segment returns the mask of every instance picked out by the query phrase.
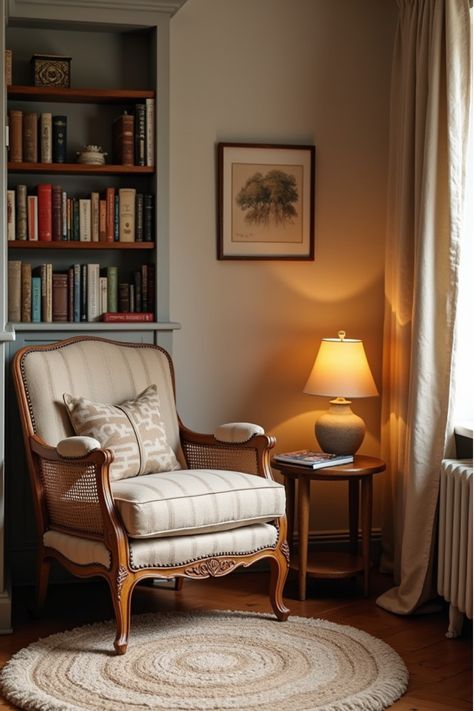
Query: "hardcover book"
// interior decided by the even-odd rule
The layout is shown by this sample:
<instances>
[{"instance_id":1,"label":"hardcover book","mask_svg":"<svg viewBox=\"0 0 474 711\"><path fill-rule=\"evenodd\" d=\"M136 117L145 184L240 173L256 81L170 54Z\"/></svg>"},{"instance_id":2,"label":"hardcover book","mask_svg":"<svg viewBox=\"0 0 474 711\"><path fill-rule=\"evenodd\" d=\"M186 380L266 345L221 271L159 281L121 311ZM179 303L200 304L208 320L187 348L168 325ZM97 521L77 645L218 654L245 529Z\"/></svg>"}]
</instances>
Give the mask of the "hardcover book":
<instances>
[{"instance_id":1,"label":"hardcover book","mask_svg":"<svg viewBox=\"0 0 474 711\"><path fill-rule=\"evenodd\" d=\"M23 112L19 110L9 110L9 160L12 162L23 162Z\"/></svg>"},{"instance_id":2,"label":"hardcover book","mask_svg":"<svg viewBox=\"0 0 474 711\"><path fill-rule=\"evenodd\" d=\"M41 323L41 278L38 276L32 276L31 282L32 300L32 323Z\"/></svg>"},{"instance_id":3,"label":"hardcover book","mask_svg":"<svg viewBox=\"0 0 474 711\"><path fill-rule=\"evenodd\" d=\"M113 153L115 162L120 165L134 165L134 116L130 114L124 113L114 121L112 128L113 148Z\"/></svg>"},{"instance_id":4,"label":"hardcover book","mask_svg":"<svg viewBox=\"0 0 474 711\"><path fill-rule=\"evenodd\" d=\"M16 240L16 199L15 190L7 190L7 240Z\"/></svg>"},{"instance_id":5,"label":"hardcover book","mask_svg":"<svg viewBox=\"0 0 474 711\"><path fill-rule=\"evenodd\" d=\"M8 322L21 322L21 261L17 260L9 260L8 265Z\"/></svg>"},{"instance_id":6,"label":"hardcover book","mask_svg":"<svg viewBox=\"0 0 474 711\"><path fill-rule=\"evenodd\" d=\"M91 242L91 199L87 198L79 198L79 226L80 242Z\"/></svg>"},{"instance_id":7,"label":"hardcover book","mask_svg":"<svg viewBox=\"0 0 474 711\"><path fill-rule=\"evenodd\" d=\"M38 146L37 142L38 130L38 114L34 112L25 112L23 116L23 160L26 162L31 162L35 163L38 162Z\"/></svg>"},{"instance_id":8,"label":"hardcover book","mask_svg":"<svg viewBox=\"0 0 474 711\"><path fill-rule=\"evenodd\" d=\"M154 314L150 312L140 312L142 313L134 312L105 312L102 316L102 321L111 323L116 322L116 323L123 322L154 322Z\"/></svg>"},{"instance_id":9,"label":"hardcover book","mask_svg":"<svg viewBox=\"0 0 474 711\"><path fill-rule=\"evenodd\" d=\"M60 116L56 115L52 117L52 159L54 163L63 163L67 162L67 116L62 115Z\"/></svg>"},{"instance_id":10,"label":"hardcover book","mask_svg":"<svg viewBox=\"0 0 474 711\"><path fill-rule=\"evenodd\" d=\"M38 241L38 199L36 195L27 196L27 209L28 231L28 241Z\"/></svg>"},{"instance_id":11,"label":"hardcover book","mask_svg":"<svg viewBox=\"0 0 474 711\"><path fill-rule=\"evenodd\" d=\"M52 278L52 320L55 322L66 322L68 319L68 274L60 273L53 273Z\"/></svg>"},{"instance_id":12,"label":"hardcover book","mask_svg":"<svg viewBox=\"0 0 474 711\"><path fill-rule=\"evenodd\" d=\"M279 454L274 457L275 461L288 464L295 464L301 466L305 466L311 469L316 469L347 464L354 461L354 455L338 455L316 451L306 450L300 450L292 452Z\"/></svg>"},{"instance_id":13,"label":"hardcover book","mask_svg":"<svg viewBox=\"0 0 474 711\"><path fill-rule=\"evenodd\" d=\"M60 185L52 185L52 191L51 189L52 199L52 240L54 241L62 241L62 189Z\"/></svg>"},{"instance_id":14,"label":"hardcover book","mask_svg":"<svg viewBox=\"0 0 474 711\"><path fill-rule=\"evenodd\" d=\"M32 294L31 289L32 271L31 264L23 261L21 264L21 321L27 323L31 322L32 318Z\"/></svg>"},{"instance_id":15,"label":"hardcover book","mask_svg":"<svg viewBox=\"0 0 474 711\"><path fill-rule=\"evenodd\" d=\"M155 160L155 100L149 97L146 101L146 166L154 166Z\"/></svg>"},{"instance_id":16,"label":"hardcover book","mask_svg":"<svg viewBox=\"0 0 474 711\"><path fill-rule=\"evenodd\" d=\"M16 227L17 231L16 238L19 240L27 240L27 185L17 185L16 190Z\"/></svg>"},{"instance_id":17,"label":"hardcover book","mask_svg":"<svg viewBox=\"0 0 474 711\"><path fill-rule=\"evenodd\" d=\"M119 196L119 223L120 229L119 238L120 242L135 242L135 204L136 190L133 188L122 188L118 190Z\"/></svg>"},{"instance_id":18,"label":"hardcover book","mask_svg":"<svg viewBox=\"0 0 474 711\"><path fill-rule=\"evenodd\" d=\"M135 164L139 166L145 166L146 162L146 108L145 104L137 104L135 108Z\"/></svg>"},{"instance_id":19,"label":"hardcover book","mask_svg":"<svg viewBox=\"0 0 474 711\"><path fill-rule=\"evenodd\" d=\"M48 112L41 113L40 122L40 158L42 163L52 163L52 114Z\"/></svg>"},{"instance_id":20,"label":"hardcover book","mask_svg":"<svg viewBox=\"0 0 474 711\"><path fill-rule=\"evenodd\" d=\"M52 241L52 184L41 184L37 186L38 206L38 236L40 241Z\"/></svg>"},{"instance_id":21,"label":"hardcover book","mask_svg":"<svg viewBox=\"0 0 474 711\"><path fill-rule=\"evenodd\" d=\"M114 222L115 210L114 203L115 189L109 186L106 190L106 241L110 242L114 242Z\"/></svg>"}]
</instances>

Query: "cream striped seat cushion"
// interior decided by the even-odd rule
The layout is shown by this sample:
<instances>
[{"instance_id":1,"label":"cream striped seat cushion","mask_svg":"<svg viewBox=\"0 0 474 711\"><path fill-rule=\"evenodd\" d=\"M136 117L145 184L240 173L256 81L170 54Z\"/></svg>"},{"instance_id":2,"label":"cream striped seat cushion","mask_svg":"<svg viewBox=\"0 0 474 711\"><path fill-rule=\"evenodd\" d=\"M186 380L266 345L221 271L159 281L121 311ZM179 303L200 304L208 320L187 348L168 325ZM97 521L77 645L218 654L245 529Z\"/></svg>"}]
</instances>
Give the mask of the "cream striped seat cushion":
<instances>
[{"instance_id":1,"label":"cream striped seat cushion","mask_svg":"<svg viewBox=\"0 0 474 711\"><path fill-rule=\"evenodd\" d=\"M232 471L199 469L195 470L180 470L111 482L113 497L129 536L136 538L152 538L229 530L256 522L268 522L284 514L285 508L285 490L281 484L259 476Z\"/></svg>"}]
</instances>

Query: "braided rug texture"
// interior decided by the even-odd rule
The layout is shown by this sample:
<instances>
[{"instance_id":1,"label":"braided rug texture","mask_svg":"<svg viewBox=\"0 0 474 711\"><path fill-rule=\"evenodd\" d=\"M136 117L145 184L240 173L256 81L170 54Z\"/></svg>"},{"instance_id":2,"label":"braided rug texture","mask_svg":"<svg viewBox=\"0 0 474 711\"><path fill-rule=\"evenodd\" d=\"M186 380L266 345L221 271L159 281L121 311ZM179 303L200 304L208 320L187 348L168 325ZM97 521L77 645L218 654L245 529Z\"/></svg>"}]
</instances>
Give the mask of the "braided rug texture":
<instances>
[{"instance_id":1,"label":"braided rug texture","mask_svg":"<svg viewBox=\"0 0 474 711\"><path fill-rule=\"evenodd\" d=\"M193 613L155 613L136 616L132 619L131 635L127 653L123 656L114 656L112 644L115 633L115 622L98 623L47 637L18 652L5 666L0 677L4 695L19 708L46 711L137 711L155 709L162 711L227 711L375 711L387 708L406 691L408 675L403 661L395 651L385 643L357 629L318 619L292 617L286 622L278 622L268 614L212 611Z\"/></svg>"}]
</instances>

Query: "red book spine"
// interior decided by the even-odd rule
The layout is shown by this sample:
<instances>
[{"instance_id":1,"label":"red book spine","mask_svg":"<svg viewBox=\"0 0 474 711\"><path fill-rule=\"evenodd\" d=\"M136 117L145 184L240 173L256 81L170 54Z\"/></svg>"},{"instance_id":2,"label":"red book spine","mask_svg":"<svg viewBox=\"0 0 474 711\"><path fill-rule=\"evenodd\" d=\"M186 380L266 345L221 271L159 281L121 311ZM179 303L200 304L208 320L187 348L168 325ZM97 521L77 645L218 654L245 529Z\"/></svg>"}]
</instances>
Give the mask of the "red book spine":
<instances>
[{"instance_id":1,"label":"red book spine","mask_svg":"<svg viewBox=\"0 0 474 711\"><path fill-rule=\"evenodd\" d=\"M58 185L52 185L52 241L58 241L62 240L62 188Z\"/></svg>"},{"instance_id":2,"label":"red book spine","mask_svg":"<svg viewBox=\"0 0 474 711\"><path fill-rule=\"evenodd\" d=\"M42 184L37 186L38 204L38 236L40 241L52 241L52 184Z\"/></svg>"},{"instance_id":3,"label":"red book spine","mask_svg":"<svg viewBox=\"0 0 474 711\"><path fill-rule=\"evenodd\" d=\"M154 322L154 314L150 312L106 312L102 314L102 320L105 322Z\"/></svg>"},{"instance_id":4,"label":"red book spine","mask_svg":"<svg viewBox=\"0 0 474 711\"><path fill-rule=\"evenodd\" d=\"M106 242L114 242L114 225L115 203L115 192L114 188L107 188L106 191Z\"/></svg>"}]
</instances>

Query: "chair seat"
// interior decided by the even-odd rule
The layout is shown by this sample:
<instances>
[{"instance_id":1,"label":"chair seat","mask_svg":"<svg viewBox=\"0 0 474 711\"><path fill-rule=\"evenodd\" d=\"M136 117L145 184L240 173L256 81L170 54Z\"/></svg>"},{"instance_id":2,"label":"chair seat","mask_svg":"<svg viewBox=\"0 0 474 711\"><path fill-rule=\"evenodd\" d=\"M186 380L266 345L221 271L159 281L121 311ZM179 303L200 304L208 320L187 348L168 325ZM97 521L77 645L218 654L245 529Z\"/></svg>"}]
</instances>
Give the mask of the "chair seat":
<instances>
[{"instance_id":1,"label":"chair seat","mask_svg":"<svg viewBox=\"0 0 474 711\"><path fill-rule=\"evenodd\" d=\"M129 536L133 538L154 538L195 534L229 530L253 523L270 521L283 515L285 510L285 490L281 484L259 476L227 470L195 469L154 474L117 481L111 483L113 497Z\"/></svg>"}]
</instances>

